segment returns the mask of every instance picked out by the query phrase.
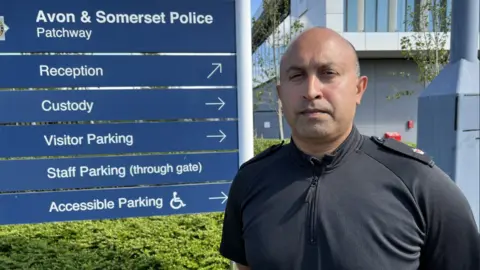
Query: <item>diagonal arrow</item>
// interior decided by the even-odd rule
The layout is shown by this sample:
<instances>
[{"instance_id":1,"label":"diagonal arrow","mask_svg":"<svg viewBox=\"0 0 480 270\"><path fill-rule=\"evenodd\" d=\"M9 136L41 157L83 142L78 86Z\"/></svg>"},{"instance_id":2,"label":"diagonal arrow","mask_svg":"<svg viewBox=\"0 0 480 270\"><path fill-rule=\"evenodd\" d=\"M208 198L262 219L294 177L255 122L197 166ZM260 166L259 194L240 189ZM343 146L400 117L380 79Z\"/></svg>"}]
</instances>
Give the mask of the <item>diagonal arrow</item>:
<instances>
[{"instance_id":1,"label":"diagonal arrow","mask_svg":"<svg viewBox=\"0 0 480 270\"><path fill-rule=\"evenodd\" d=\"M212 63L212 65L216 66L213 70L207 77L208 80L218 69L220 74L221 72L222 74L222 64L220 63Z\"/></svg>"},{"instance_id":2,"label":"diagonal arrow","mask_svg":"<svg viewBox=\"0 0 480 270\"><path fill-rule=\"evenodd\" d=\"M210 138L222 138L219 141L220 143L227 137L225 133L221 130L218 131L222 134L216 135L208 135L205 137Z\"/></svg>"},{"instance_id":3,"label":"diagonal arrow","mask_svg":"<svg viewBox=\"0 0 480 270\"><path fill-rule=\"evenodd\" d=\"M227 201L228 198L227 193L226 195L223 191L221 192L222 196L218 197L209 197L209 200L217 200L221 199L224 200L220 203L223 204Z\"/></svg>"},{"instance_id":4,"label":"diagonal arrow","mask_svg":"<svg viewBox=\"0 0 480 270\"><path fill-rule=\"evenodd\" d=\"M221 102L218 102L206 103L204 104L208 106L211 105L220 105L218 109L219 110L221 110L225 104L225 102L219 97L216 98Z\"/></svg>"}]
</instances>

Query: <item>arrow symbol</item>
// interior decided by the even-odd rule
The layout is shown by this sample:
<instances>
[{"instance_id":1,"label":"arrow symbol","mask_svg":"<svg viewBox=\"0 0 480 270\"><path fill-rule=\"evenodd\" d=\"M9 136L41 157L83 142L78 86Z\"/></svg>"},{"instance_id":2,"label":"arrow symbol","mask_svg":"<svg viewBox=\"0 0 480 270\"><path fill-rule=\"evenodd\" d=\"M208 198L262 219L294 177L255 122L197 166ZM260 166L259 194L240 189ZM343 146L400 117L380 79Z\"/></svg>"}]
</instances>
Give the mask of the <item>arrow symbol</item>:
<instances>
[{"instance_id":1,"label":"arrow symbol","mask_svg":"<svg viewBox=\"0 0 480 270\"><path fill-rule=\"evenodd\" d=\"M207 135L207 138L221 138L219 142L221 142L227 137L225 133L221 132L223 131L221 130L218 131L222 134L218 135Z\"/></svg>"},{"instance_id":2,"label":"arrow symbol","mask_svg":"<svg viewBox=\"0 0 480 270\"><path fill-rule=\"evenodd\" d=\"M207 105L219 105L218 111L219 110L221 110L225 104L225 102L219 97L216 98L220 101L219 102L207 103L204 104Z\"/></svg>"},{"instance_id":3,"label":"arrow symbol","mask_svg":"<svg viewBox=\"0 0 480 270\"><path fill-rule=\"evenodd\" d=\"M216 66L213 70L207 77L208 80L218 69L220 74L221 72L222 74L222 64L220 63L212 63L213 66Z\"/></svg>"},{"instance_id":4,"label":"arrow symbol","mask_svg":"<svg viewBox=\"0 0 480 270\"><path fill-rule=\"evenodd\" d=\"M222 196L218 197L209 197L209 200L216 200L221 199L224 200L220 203L223 204L227 201L228 198L227 193L226 195L223 191L221 192Z\"/></svg>"}]
</instances>

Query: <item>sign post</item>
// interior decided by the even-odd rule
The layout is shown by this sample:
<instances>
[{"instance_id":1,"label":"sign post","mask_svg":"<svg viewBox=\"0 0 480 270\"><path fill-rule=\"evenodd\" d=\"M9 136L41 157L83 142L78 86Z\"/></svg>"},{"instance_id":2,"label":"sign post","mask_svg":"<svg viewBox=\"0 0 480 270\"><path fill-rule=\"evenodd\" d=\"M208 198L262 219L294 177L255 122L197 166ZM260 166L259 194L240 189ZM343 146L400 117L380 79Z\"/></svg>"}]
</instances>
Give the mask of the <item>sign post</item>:
<instances>
[{"instance_id":1,"label":"sign post","mask_svg":"<svg viewBox=\"0 0 480 270\"><path fill-rule=\"evenodd\" d=\"M0 224L18 224L188 214L224 211L230 184L240 164L253 157L253 108L252 99L250 2L241 0L182 0L170 1L150 0L139 2L132 0L77 1L47 0L0 0L0 159Z\"/></svg>"},{"instance_id":2,"label":"sign post","mask_svg":"<svg viewBox=\"0 0 480 270\"><path fill-rule=\"evenodd\" d=\"M253 121L253 105L252 64L251 59L252 51L251 47L252 41L251 28L250 1L236 0L236 32L237 54L237 73L238 97L239 137L239 166L246 161L254 156ZM237 270L235 263L231 262L230 270Z\"/></svg>"}]
</instances>

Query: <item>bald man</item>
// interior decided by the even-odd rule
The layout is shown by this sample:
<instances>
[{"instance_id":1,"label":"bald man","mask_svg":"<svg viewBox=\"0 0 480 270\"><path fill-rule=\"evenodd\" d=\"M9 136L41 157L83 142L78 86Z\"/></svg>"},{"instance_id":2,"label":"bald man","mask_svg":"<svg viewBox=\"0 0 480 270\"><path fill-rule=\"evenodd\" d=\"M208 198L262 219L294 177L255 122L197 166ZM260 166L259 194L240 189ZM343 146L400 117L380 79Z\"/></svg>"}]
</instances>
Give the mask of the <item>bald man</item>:
<instances>
[{"instance_id":1,"label":"bald man","mask_svg":"<svg viewBox=\"0 0 480 270\"><path fill-rule=\"evenodd\" d=\"M368 77L360 76L358 60L354 49L346 40L334 31L324 28L313 28L301 34L290 46L281 61L278 95L283 105L284 114L292 132L290 143L276 145L264 151L241 166L232 184L226 208L220 252L225 257L237 263L238 269L280 270L480 270L480 239L473 215L466 199L451 179L435 165L429 157L398 141L361 135L354 125L355 112L367 87Z\"/></svg>"}]
</instances>

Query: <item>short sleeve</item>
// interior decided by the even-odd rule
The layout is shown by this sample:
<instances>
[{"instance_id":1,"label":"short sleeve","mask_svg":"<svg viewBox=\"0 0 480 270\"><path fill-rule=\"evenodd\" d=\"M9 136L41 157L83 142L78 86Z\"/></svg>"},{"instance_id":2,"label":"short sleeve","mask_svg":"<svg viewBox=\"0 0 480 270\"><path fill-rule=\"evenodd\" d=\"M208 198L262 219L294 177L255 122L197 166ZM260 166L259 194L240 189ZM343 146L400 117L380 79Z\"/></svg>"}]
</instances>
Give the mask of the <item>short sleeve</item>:
<instances>
[{"instance_id":1,"label":"short sleeve","mask_svg":"<svg viewBox=\"0 0 480 270\"><path fill-rule=\"evenodd\" d=\"M424 203L427 228L426 233L426 240L424 248L422 252L422 269L449 270L467 270L480 269L480 235L469 203L459 187L444 173L437 168L434 168L434 172L429 176L428 185L423 187L421 199Z\"/></svg>"},{"instance_id":2,"label":"short sleeve","mask_svg":"<svg viewBox=\"0 0 480 270\"><path fill-rule=\"evenodd\" d=\"M243 265L248 266L245 252L243 236L242 207L243 192L245 183L243 183L241 173L238 173L232 183L229 193L224 216L223 226L220 247L220 254L226 258Z\"/></svg>"}]
</instances>

